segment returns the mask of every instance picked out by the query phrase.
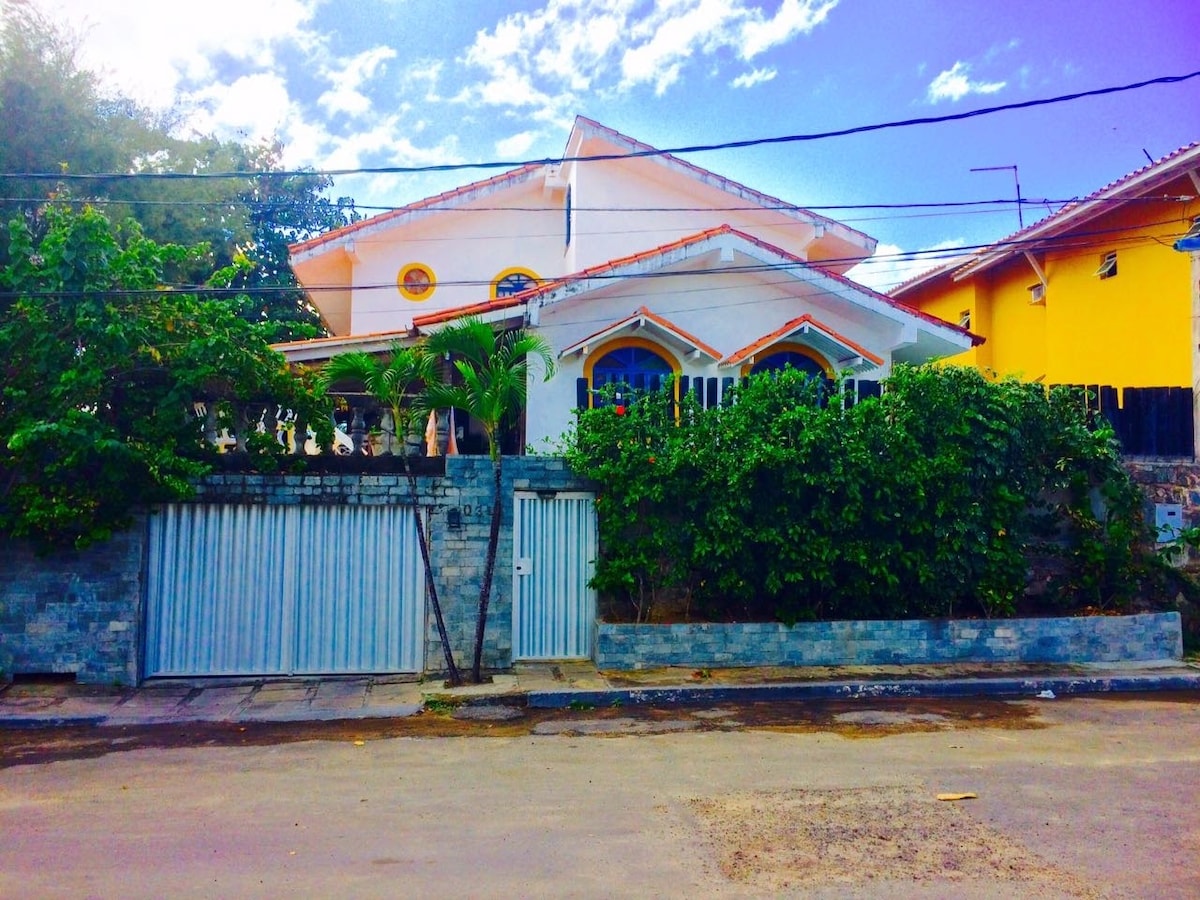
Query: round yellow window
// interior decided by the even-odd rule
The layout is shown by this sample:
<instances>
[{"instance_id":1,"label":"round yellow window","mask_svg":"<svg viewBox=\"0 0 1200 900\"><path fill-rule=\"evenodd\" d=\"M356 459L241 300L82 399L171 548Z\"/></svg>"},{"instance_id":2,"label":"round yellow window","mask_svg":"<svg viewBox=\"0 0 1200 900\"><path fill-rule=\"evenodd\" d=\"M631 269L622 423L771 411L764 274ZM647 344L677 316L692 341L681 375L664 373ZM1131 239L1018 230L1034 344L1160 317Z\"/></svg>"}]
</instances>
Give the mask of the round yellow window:
<instances>
[{"instance_id":1,"label":"round yellow window","mask_svg":"<svg viewBox=\"0 0 1200 900\"><path fill-rule=\"evenodd\" d=\"M436 282L433 272L429 267L418 263L412 263L403 267L400 271L397 278L397 286L402 296L411 301L427 301L435 290Z\"/></svg>"}]
</instances>

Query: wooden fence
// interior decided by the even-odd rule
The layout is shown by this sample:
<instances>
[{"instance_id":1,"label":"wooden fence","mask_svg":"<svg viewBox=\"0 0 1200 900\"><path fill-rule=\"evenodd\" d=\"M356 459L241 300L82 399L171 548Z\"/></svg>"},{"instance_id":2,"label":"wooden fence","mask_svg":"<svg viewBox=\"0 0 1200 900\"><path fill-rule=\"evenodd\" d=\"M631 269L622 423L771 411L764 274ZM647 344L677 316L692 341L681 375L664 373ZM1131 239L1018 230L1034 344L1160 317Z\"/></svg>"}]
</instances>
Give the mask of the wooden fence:
<instances>
[{"instance_id":1,"label":"wooden fence","mask_svg":"<svg viewBox=\"0 0 1200 900\"><path fill-rule=\"evenodd\" d=\"M1193 391L1186 387L1126 387L1122 389L1106 385L1075 386L1086 391L1085 400L1089 409L1106 418L1112 425L1125 455L1135 456L1190 457L1194 455L1193 436Z\"/></svg>"}]
</instances>

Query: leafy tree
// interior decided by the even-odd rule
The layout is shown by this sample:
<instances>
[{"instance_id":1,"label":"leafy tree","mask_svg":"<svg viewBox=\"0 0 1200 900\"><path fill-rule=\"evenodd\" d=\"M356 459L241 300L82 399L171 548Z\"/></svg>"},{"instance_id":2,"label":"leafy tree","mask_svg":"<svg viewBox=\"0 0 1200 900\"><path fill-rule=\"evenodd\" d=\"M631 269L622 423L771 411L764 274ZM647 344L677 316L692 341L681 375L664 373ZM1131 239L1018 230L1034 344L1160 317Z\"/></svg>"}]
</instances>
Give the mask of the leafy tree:
<instances>
[{"instance_id":1,"label":"leafy tree","mask_svg":"<svg viewBox=\"0 0 1200 900\"><path fill-rule=\"evenodd\" d=\"M13 301L0 318L0 530L47 545L87 545L128 524L132 510L141 504L179 499L191 495L191 480L209 470L211 449L202 440L203 423L192 408L200 396L276 402L318 422L324 410L320 396L306 390L266 342L267 327L238 318L229 305L161 287L181 268L191 265L202 251L150 241L133 221L117 228L99 210L50 204L35 224L18 218L9 225L11 258L0 270L0 294ZM251 444L260 455L280 452L272 435Z\"/></svg>"},{"instance_id":2,"label":"leafy tree","mask_svg":"<svg viewBox=\"0 0 1200 900\"><path fill-rule=\"evenodd\" d=\"M472 680L478 684L482 680L481 663L487 617L499 539L503 502L501 491L502 461L500 442L502 427L525 405L529 372L528 356L539 359L545 380L553 376L554 364L550 346L543 337L518 329L504 331L497 335L490 325L476 318L469 317L456 321L426 338L426 350L435 357L450 356L458 382L428 385L425 398L432 408L455 408L463 411L480 424L486 435L493 472L493 502L484 575L480 590L472 670Z\"/></svg>"},{"instance_id":3,"label":"leafy tree","mask_svg":"<svg viewBox=\"0 0 1200 900\"><path fill-rule=\"evenodd\" d=\"M421 402L420 392L438 381L438 363L420 346L408 347L393 345L387 359L360 352L352 352L341 354L328 361L323 370L324 382L329 386L345 381L357 382L390 413L395 435L401 442L401 455L410 493L410 501L415 512L419 512L416 476L409 463L403 441L414 429L427 407ZM426 580L448 671L448 679L452 685L461 684L462 680L452 652L434 579L422 517L418 513L415 517L418 539Z\"/></svg>"},{"instance_id":4,"label":"leafy tree","mask_svg":"<svg viewBox=\"0 0 1200 900\"><path fill-rule=\"evenodd\" d=\"M112 222L135 217L146 236L158 242L207 247L174 272L179 284L199 288L209 272L238 263L238 274L230 286L243 293L222 296L249 322L276 322L272 340L306 338L320 333L320 318L299 287L288 262L287 245L356 220L350 198L331 200L322 195L333 185L329 178L312 173L284 176L280 172L282 146L277 142L246 144L207 137L181 138L175 113L157 114L106 89L97 76L77 63L78 38L22 0L0 0L0 117L5 123L5 138L0 144L0 212L0 220L21 214L36 228L36 209L50 197L63 197L52 179L12 177L21 174L114 174L112 178L75 182L74 197L105 207ZM234 178L187 178L166 180L139 176L212 174L220 172L246 173ZM0 234L0 265L8 258L7 241Z\"/></svg>"}]
</instances>

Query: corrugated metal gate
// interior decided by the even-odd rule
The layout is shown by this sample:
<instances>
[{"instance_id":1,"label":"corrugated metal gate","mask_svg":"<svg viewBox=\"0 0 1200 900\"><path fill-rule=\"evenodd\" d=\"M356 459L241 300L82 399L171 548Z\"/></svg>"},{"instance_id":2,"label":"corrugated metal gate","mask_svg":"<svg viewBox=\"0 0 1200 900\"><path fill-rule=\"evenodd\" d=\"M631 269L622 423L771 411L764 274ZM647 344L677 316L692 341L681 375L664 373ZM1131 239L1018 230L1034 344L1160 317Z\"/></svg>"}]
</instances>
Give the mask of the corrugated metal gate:
<instances>
[{"instance_id":1,"label":"corrugated metal gate","mask_svg":"<svg viewBox=\"0 0 1200 900\"><path fill-rule=\"evenodd\" d=\"M418 672L423 669L424 583L412 508L396 506L287 506L223 504L178 504L166 506L150 519L145 676L188 676Z\"/></svg>"},{"instance_id":2,"label":"corrugated metal gate","mask_svg":"<svg viewBox=\"0 0 1200 900\"><path fill-rule=\"evenodd\" d=\"M593 495L579 492L540 493L515 491L514 529L513 656L517 660L587 658L591 656L595 614L595 591L587 586L593 575L597 548L597 529Z\"/></svg>"}]
</instances>

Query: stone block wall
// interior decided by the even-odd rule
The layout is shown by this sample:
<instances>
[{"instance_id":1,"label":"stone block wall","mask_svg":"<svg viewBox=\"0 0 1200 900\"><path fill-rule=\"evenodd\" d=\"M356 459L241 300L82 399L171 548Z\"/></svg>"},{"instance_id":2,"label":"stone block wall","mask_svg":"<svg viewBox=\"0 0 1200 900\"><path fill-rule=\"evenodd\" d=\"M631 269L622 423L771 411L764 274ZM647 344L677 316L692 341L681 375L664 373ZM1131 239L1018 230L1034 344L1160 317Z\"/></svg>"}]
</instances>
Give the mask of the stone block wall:
<instances>
[{"instance_id":1,"label":"stone block wall","mask_svg":"<svg viewBox=\"0 0 1200 900\"><path fill-rule=\"evenodd\" d=\"M80 683L136 685L139 675L146 521L140 519L133 528L104 543L81 551L66 551L38 557L27 543L0 539L0 678L9 679L19 674L74 673Z\"/></svg>"},{"instance_id":2,"label":"stone block wall","mask_svg":"<svg viewBox=\"0 0 1200 900\"><path fill-rule=\"evenodd\" d=\"M136 683L140 679L147 527L143 519L138 527L88 551L37 558L25 545L0 543L0 678L19 673L76 672L79 682ZM424 512L436 584L458 664L470 667L492 507L492 464L486 456L447 457L445 476L418 476L417 499ZM196 503L408 505L411 501L407 478L398 474L269 475L223 473L210 475L197 486ZM571 475L562 459L545 457L506 457L502 466L502 521L483 655L484 668L505 668L512 663L512 543L514 490L587 490L587 486ZM431 609L427 611L425 666L432 671L444 671L444 658ZM456 511L460 527L450 528L450 510Z\"/></svg>"},{"instance_id":3,"label":"stone block wall","mask_svg":"<svg viewBox=\"0 0 1200 900\"><path fill-rule=\"evenodd\" d=\"M1005 662L1082 663L1180 659L1182 655L1181 621L1178 612L1116 617L926 621L858 621L802 623L792 627L777 623L641 625L597 623L596 661L599 668L616 670L675 665L704 667L923 664L961 662L995 663Z\"/></svg>"},{"instance_id":4,"label":"stone block wall","mask_svg":"<svg viewBox=\"0 0 1200 900\"><path fill-rule=\"evenodd\" d=\"M1192 460L1125 460L1125 467L1146 496L1147 506L1146 512L1150 522L1154 521L1154 505L1160 503L1182 505L1183 527L1194 527L1200 525L1200 462ZM1192 562L1198 562L1193 556Z\"/></svg>"}]
</instances>

